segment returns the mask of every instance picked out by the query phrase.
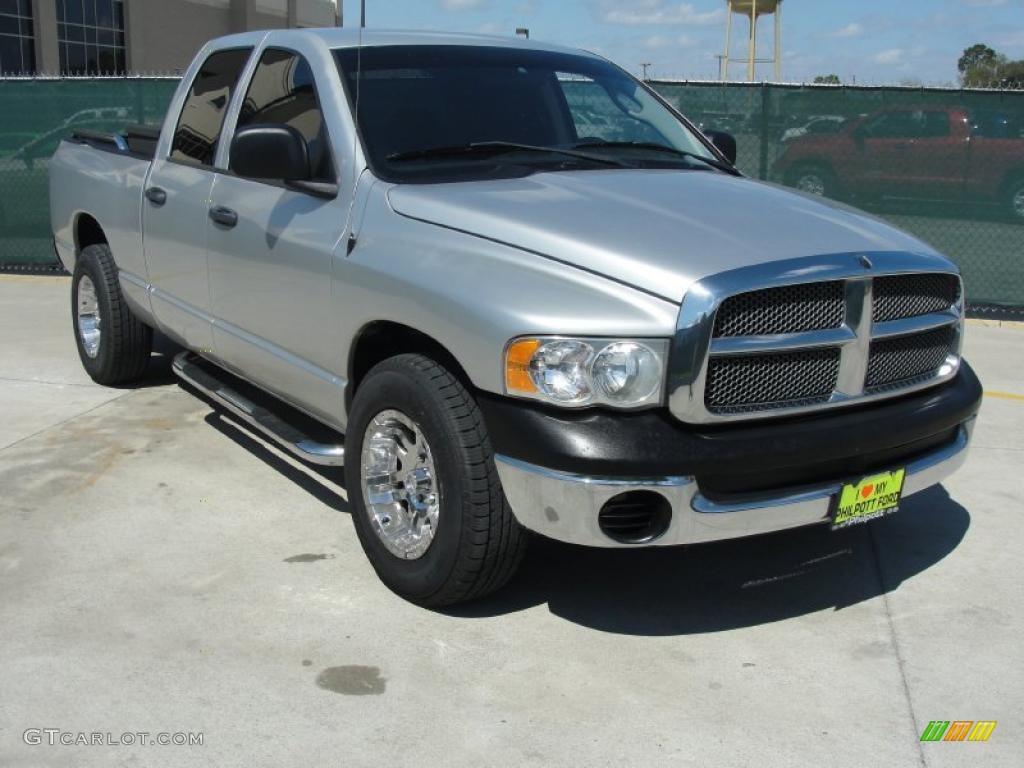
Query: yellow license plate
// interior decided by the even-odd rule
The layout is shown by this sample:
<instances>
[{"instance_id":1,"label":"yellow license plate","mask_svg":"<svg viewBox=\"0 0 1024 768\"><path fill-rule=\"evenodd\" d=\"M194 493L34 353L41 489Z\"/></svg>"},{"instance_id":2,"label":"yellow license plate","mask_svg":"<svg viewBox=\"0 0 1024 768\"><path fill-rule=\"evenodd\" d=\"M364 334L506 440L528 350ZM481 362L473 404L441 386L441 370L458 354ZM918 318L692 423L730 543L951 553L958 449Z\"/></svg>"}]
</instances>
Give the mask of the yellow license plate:
<instances>
[{"instance_id":1,"label":"yellow license plate","mask_svg":"<svg viewBox=\"0 0 1024 768\"><path fill-rule=\"evenodd\" d=\"M832 517L832 526L833 530L868 521L898 511L905 474L905 468L893 471L877 474L863 479L856 483L844 485L837 498Z\"/></svg>"}]
</instances>

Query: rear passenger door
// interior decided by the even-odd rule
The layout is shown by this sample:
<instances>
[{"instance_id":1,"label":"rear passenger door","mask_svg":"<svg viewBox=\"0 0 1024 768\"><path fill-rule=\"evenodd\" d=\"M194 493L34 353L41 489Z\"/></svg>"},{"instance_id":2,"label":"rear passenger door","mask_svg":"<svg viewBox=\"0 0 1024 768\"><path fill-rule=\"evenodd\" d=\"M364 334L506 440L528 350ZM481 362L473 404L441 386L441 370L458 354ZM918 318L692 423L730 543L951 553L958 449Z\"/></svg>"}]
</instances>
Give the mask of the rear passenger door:
<instances>
[{"instance_id":1,"label":"rear passenger door","mask_svg":"<svg viewBox=\"0 0 1024 768\"><path fill-rule=\"evenodd\" d=\"M213 192L213 205L235 213L233 226L207 219L211 298L215 317L214 344L217 357L249 378L287 400L325 418L337 419L342 408L344 379L336 373L338 346L329 342L333 254L345 228L348 210L342 195L323 197L275 181L243 178L229 168L218 175ZM286 124L298 130L307 144L314 179L327 187L338 182L338 169L319 95L318 81L306 57L298 51L269 47L262 51L242 100L235 129L264 124Z\"/></svg>"},{"instance_id":2,"label":"rear passenger door","mask_svg":"<svg viewBox=\"0 0 1024 768\"><path fill-rule=\"evenodd\" d=\"M155 317L165 331L194 349L207 349L213 346L207 262L207 214L214 177L213 165L226 113L252 49L239 48L214 51L199 67L182 102L176 122L167 122L145 186L142 213L145 257L152 290L152 303Z\"/></svg>"}]
</instances>

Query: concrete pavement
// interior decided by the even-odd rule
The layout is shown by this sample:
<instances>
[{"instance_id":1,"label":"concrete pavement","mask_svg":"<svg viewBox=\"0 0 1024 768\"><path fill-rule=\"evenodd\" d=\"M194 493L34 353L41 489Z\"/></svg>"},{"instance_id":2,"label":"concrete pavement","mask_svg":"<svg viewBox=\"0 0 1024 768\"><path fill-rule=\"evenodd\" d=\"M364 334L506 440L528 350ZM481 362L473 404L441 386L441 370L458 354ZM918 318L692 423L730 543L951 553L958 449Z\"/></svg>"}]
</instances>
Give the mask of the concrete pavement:
<instances>
[{"instance_id":1,"label":"concrete pavement","mask_svg":"<svg viewBox=\"0 0 1024 768\"><path fill-rule=\"evenodd\" d=\"M399 600L380 584L359 548L338 477L302 466L238 427L174 383L163 355L140 388L114 390L94 386L80 367L71 337L67 278L0 278L0 636L0 766L256 765L531 766L625 765L762 766L1018 766L1024 764L1024 675L1019 571L1024 493L1024 326L971 323L965 352L989 391L967 465L944 486L914 497L894 517L837 534L815 529L679 550L594 551L537 540L513 584L492 599L443 613L425 611ZM77 733L203 733L203 745L71 745L25 744L30 728ZM929 720L997 720L988 743L919 743Z\"/></svg>"}]
</instances>

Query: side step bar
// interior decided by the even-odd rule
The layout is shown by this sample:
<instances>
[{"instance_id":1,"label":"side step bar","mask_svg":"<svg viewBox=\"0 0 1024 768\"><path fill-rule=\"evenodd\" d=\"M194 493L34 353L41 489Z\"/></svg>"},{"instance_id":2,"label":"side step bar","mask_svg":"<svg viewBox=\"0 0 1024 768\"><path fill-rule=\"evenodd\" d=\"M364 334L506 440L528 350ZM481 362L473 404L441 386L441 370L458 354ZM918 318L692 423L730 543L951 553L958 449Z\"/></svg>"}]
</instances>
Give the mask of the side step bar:
<instances>
[{"instance_id":1,"label":"side step bar","mask_svg":"<svg viewBox=\"0 0 1024 768\"><path fill-rule=\"evenodd\" d=\"M175 374L222 406L234 415L262 433L299 458L318 465L339 466L344 465L344 444L319 443L266 408L251 401L234 390L199 362L200 358L188 351L182 351L174 357L172 368Z\"/></svg>"}]
</instances>

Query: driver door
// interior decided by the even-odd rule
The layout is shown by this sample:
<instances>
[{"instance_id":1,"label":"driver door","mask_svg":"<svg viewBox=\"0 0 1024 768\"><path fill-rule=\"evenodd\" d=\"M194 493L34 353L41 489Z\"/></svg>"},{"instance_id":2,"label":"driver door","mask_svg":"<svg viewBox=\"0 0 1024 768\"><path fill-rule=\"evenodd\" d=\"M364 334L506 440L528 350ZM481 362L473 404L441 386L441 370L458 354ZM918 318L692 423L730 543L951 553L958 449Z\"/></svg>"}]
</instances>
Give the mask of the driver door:
<instances>
[{"instance_id":1,"label":"driver door","mask_svg":"<svg viewBox=\"0 0 1024 768\"><path fill-rule=\"evenodd\" d=\"M344 232L347 216L344 194L324 198L279 182L242 178L229 167L218 172L213 189L210 216L205 222L210 272L210 292L214 318L214 346L221 361L286 400L330 421L336 420L343 401L344 378L336 372L338 348L329 343L333 253ZM238 116L236 129L263 124L286 124L296 128L307 142L314 181L336 185L338 173L313 71L303 54L270 46L263 50L250 80Z\"/></svg>"}]
</instances>

